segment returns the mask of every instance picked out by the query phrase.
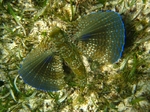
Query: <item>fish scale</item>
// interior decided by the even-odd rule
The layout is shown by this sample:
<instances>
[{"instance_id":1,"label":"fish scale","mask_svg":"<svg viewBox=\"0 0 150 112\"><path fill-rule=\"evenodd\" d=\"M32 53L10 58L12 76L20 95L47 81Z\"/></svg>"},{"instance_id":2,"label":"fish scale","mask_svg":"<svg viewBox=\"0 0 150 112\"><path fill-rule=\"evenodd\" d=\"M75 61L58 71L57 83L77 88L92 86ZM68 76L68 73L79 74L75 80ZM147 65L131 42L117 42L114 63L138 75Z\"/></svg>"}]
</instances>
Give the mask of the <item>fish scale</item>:
<instances>
[{"instance_id":1,"label":"fish scale","mask_svg":"<svg viewBox=\"0 0 150 112\"><path fill-rule=\"evenodd\" d=\"M106 11L104 12L100 11L98 12L89 14L81 18L75 22L71 23L72 26L66 31L66 33L56 26L52 27L52 29L48 37L45 37L38 47L32 50L26 58L22 66L19 71L19 73L23 80L28 84L38 89L48 91L55 91L63 88L66 84L64 78L71 74L64 73L63 64L65 62L75 75L75 79L76 83L82 87L84 87L86 83L87 74L81 57L83 55L86 57L91 59L100 63L113 63L117 62L120 58L123 51L125 40L125 32L124 25L119 14L115 12L111 11Z\"/></svg>"}]
</instances>

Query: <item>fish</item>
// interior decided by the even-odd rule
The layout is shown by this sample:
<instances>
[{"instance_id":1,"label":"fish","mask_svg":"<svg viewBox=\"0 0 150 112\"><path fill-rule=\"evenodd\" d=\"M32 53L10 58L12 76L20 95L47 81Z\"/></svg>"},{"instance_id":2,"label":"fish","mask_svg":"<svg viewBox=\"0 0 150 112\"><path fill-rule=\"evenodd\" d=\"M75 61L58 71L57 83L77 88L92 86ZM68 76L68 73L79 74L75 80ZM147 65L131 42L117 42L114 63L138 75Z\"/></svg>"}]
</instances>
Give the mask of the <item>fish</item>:
<instances>
[{"instance_id":1,"label":"fish","mask_svg":"<svg viewBox=\"0 0 150 112\"><path fill-rule=\"evenodd\" d=\"M87 75L85 67L82 60L82 56L84 56L100 63L110 63L112 64L117 62L121 57L124 48L125 40L125 31L124 24L121 17L117 12L111 11L97 11L99 12L92 13L83 17L76 21L75 26L72 30L73 34L67 33L57 26L53 26L51 31L49 35L45 38L43 40L39 45L28 54L19 70L19 75L21 76L25 83L39 90L50 91L57 91L63 88L66 84L64 78L69 74L65 74L63 66L64 61L66 64L72 71L75 75L75 80L82 86L86 85L86 81ZM67 31L70 32L72 31Z\"/></svg>"}]
</instances>

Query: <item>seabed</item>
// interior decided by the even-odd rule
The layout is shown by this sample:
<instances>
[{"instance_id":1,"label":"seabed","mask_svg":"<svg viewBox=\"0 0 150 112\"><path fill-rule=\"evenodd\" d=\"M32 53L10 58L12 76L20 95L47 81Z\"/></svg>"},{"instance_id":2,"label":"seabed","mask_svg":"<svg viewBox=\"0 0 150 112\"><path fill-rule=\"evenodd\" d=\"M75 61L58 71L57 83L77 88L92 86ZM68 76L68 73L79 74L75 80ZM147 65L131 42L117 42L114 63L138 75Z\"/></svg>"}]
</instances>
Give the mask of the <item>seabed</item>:
<instances>
[{"instance_id":1,"label":"seabed","mask_svg":"<svg viewBox=\"0 0 150 112\"><path fill-rule=\"evenodd\" d=\"M0 0L0 65L0 112L149 112L150 110L150 0L32 0L16 0L12 1ZM124 51L122 57L117 63L109 65L103 65L93 62L85 62L89 71L87 79L88 83L82 90L79 86L69 85L56 92L46 92L37 90L25 84L19 75L18 72L20 65L31 50L36 47L50 30L52 26L59 26L62 30L67 31L67 24L75 21L83 16L100 10L110 10L118 12L122 17L126 31L126 41Z\"/></svg>"}]
</instances>

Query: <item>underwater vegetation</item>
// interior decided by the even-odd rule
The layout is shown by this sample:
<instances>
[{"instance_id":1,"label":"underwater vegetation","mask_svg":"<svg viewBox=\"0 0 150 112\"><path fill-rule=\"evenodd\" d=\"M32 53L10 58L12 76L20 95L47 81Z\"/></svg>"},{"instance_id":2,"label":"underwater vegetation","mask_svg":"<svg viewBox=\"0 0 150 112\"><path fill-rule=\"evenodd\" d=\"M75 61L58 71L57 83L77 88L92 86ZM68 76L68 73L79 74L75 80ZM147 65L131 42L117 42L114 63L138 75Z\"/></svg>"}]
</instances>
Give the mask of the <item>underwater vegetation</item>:
<instances>
[{"instance_id":1,"label":"underwater vegetation","mask_svg":"<svg viewBox=\"0 0 150 112\"><path fill-rule=\"evenodd\" d=\"M80 55L84 55L100 63L113 63L117 61L121 56L123 49L125 41L125 31L123 23L121 19L120 15L115 12L111 11L105 11L107 12L98 11L100 12L93 13L86 16L80 20L79 21L77 26L76 26L79 31L75 33L72 43L67 40L67 36L61 29L57 27L53 27L49 35L45 38L43 38L47 40L42 41L38 47L36 48L28 55L19 71L19 73L25 82L30 85L38 89L49 91L53 91L58 90L62 88L64 84L64 79L63 60L64 60L68 67L70 67L74 74L75 74L76 80L78 80L79 85L85 85L86 81L86 71ZM66 78L68 74L66 74ZM53 43L52 45L50 44Z\"/></svg>"},{"instance_id":2,"label":"underwater vegetation","mask_svg":"<svg viewBox=\"0 0 150 112\"><path fill-rule=\"evenodd\" d=\"M24 0L0 0L0 72L0 112L16 112L20 111L33 112L91 112L99 112L149 112L150 108L150 26L150 6L148 0ZM104 37L107 37L107 40L97 32L105 32ZM113 22L120 23L119 26ZM120 33L116 33L118 28ZM99 24L99 20L103 20ZM105 15L106 19L103 18ZM121 36L121 31L123 35ZM116 49L118 44L118 49Z\"/></svg>"}]
</instances>

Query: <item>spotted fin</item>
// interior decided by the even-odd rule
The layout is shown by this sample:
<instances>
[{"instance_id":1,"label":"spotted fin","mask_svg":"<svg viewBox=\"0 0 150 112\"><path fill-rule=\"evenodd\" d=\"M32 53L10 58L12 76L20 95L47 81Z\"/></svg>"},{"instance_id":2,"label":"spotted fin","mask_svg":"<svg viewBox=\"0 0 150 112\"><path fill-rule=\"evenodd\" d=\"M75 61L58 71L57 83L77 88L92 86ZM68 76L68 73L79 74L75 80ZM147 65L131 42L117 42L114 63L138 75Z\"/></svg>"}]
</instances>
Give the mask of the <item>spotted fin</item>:
<instances>
[{"instance_id":1,"label":"spotted fin","mask_svg":"<svg viewBox=\"0 0 150 112\"><path fill-rule=\"evenodd\" d=\"M19 71L20 76L21 76L25 83L29 84L31 86L41 90L48 91L55 91L60 89L64 86L64 82L63 77L64 77L62 65L62 61L60 57L54 54L51 50L47 50L45 46L42 46L40 45L32 51L31 51L24 61L22 66L20 70Z\"/></svg>"},{"instance_id":2,"label":"spotted fin","mask_svg":"<svg viewBox=\"0 0 150 112\"><path fill-rule=\"evenodd\" d=\"M101 63L112 63L117 62L120 57L121 57L124 46L125 40L125 32L124 25L122 21L121 17L118 13L111 11L108 11L104 12L99 12L93 13L80 19L79 19L78 23L77 28L79 31L75 33L74 38L76 38L76 41L78 41L77 46L81 53L86 56L92 58L92 59L100 62Z\"/></svg>"}]
</instances>

